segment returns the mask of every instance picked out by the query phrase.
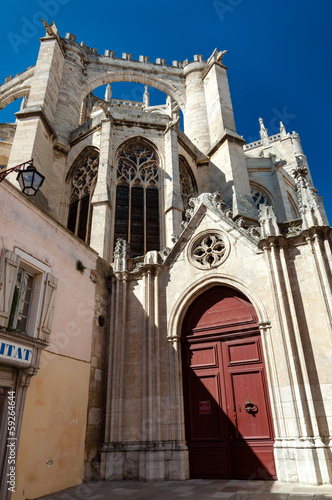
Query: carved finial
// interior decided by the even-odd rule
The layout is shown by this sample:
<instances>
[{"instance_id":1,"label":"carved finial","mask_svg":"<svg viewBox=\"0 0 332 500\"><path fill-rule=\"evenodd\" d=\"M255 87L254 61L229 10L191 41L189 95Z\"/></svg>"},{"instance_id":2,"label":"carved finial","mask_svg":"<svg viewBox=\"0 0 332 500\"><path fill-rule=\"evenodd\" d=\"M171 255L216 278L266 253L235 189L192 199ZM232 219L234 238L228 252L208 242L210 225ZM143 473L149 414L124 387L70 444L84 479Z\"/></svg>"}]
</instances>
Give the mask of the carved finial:
<instances>
[{"instance_id":1,"label":"carved finial","mask_svg":"<svg viewBox=\"0 0 332 500\"><path fill-rule=\"evenodd\" d=\"M52 27L47 23L45 19L42 19L42 21L46 30L46 34L50 36L53 36L57 33L54 33Z\"/></svg>"},{"instance_id":2,"label":"carved finial","mask_svg":"<svg viewBox=\"0 0 332 500\"><path fill-rule=\"evenodd\" d=\"M150 103L149 100L149 96L148 87L146 84L144 88L145 89L144 91L143 98L143 102L144 108L145 108L149 107Z\"/></svg>"},{"instance_id":3,"label":"carved finial","mask_svg":"<svg viewBox=\"0 0 332 500\"><path fill-rule=\"evenodd\" d=\"M116 242L114 253L114 257L125 256L127 255L128 251L128 245L127 241L121 238L118 238Z\"/></svg>"},{"instance_id":4,"label":"carved finial","mask_svg":"<svg viewBox=\"0 0 332 500\"><path fill-rule=\"evenodd\" d=\"M284 125L282 121L280 121L280 133L282 137L286 136L286 130Z\"/></svg>"},{"instance_id":5,"label":"carved finial","mask_svg":"<svg viewBox=\"0 0 332 500\"><path fill-rule=\"evenodd\" d=\"M308 173L308 170L305 164L302 156L296 156L297 166L296 168L292 170L292 174L297 183L302 183L306 182L306 177Z\"/></svg>"},{"instance_id":6,"label":"carved finial","mask_svg":"<svg viewBox=\"0 0 332 500\"><path fill-rule=\"evenodd\" d=\"M166 247L164 248L160 251L158 252L163 261L166 260L166 259L169 254L171 250L169 247Z\"/></svg>"},{"instance_id":7,"label":"carved finial","mask_svg":"<svg viewBox=\"0 0 332 500\"><path fill-rule=\"evenodd\" d=\"M208 63L210 63L213 61L217 61L221 63L222 63L223 56L229 51L226 50L220 51L219 52L217 48L215 48L212 54L208 60Z\"/></svg>"},{"instance_id":8,"label":"carved finial","mask_svg":"<svg viewBox=\"0 0 332 500\"><path fill-rule=\"evenodd\" d=\"M240 218L236 219L236 221L235 221L238 227L243 228L244 228L245 224L245 222L243 218L242 217L238 217Z\"/></svg>"},{"instance_id":9,"label":"carved finial","mask_svg":"<svg viewBox=\"0 0 332 500\"><path fill-rule=\"evenodd\" d=\"M106 87L105 94L105 101L110 102L111 102L112 96L112 90L111 85L109 82Z\"/></svg>"},{"instance_id":10,"label":"carved finial","mask_svg":"<svg viewBox=\"0 0 332 500\"><path fill-rule=\"evenodd\" d=\"M220 51L217 56L217 61L218 61L222 62L223 56L229 51L225 50L222 50L224 51Z\"/></svg>"},{"instance_id":11,"label":"carved finial","mask_svg":"<svg viewBox=\"0 0 332 500\"><path fill-rule=\"evenodd\" d=\"M264 125L263 118L260 117L259 119L260 127L260 131L259 131L263 145L267 145L268 143L268 134L267 130Z\"/></svg>"},{"instance_id":12,"label":"carved finial","mask_svg":"<svg viewBox=\"0 0 332 500\"><path fill-rule=\"evenodd\" d=\"M275 236L280 234L279 227L277 222L277 218L274 211L272 206L267 205L263 204L259 204L259 221L261 229L261 235L264 239L264 237Z\"/></svg>"},{"instance_id":13,"label":"carved finial","mask_svg":"<svg viewBox=\"0 0 332 500\"><path fill-rule=\"evenodd\" d=\"M114 251L114 272L119 272L126 271L127 269L127 260L129 253L129 246L127 241L121 238L118 238L116 242L115 248Z\"/></svg>"},{"instance_id":14,"label":"carved finial","mask_svg":"<svg viewBox=\"0 0 332 500\"><path fill-rule=\"evenodd\" d=\"M294 178L297 186L297 192L299 208L302 220L302 226L304 230L310 227L324 225L324 221L320 211L316 196L317 190L311 185L309 183L307 179L308 169L304 161L304 157L300 155L296 156L297 166L292 172Z\"/></svg>"},{"instance_id":15,"label":"carved finial","mask_svg":"<svg viewBox=\"0 0 332 500\"><path fill-rule=\"evenodd\" d=\"M215 209L216 209L223 214L226 207L225 201L221 199L221 195L219 191L217 191L213 193L209 193L207 196L207 199Z\"/></svg>"},{"instance_id":16,"label":"carved finial","mask_svg":"<svg viewBox=\"0 0 332 500\"><path fill-rule=\"evenodd\" d=\"M247 231L251 237L258 239L261 237L261 230L260 226L250 226Z\"/></svg>"}]
</instances>

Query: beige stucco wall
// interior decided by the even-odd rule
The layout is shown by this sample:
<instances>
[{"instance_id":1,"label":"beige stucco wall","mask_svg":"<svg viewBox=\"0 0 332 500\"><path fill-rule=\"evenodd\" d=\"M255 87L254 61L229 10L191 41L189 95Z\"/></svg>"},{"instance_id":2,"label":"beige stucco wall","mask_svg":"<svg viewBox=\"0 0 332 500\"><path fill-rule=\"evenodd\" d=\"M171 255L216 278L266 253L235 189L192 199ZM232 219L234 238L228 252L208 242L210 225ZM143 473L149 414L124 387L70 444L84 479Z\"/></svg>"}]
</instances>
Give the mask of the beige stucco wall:
<instances>
[{"instance_id":1,"label":"beige stucco wall","mask_svg":"<svg viewBox=\"0 0 332 500\"><path fill-rule=\"evenodd\" d=\"M11 496L13 500L39 497L82 482L82 475L84 452L84 443L86 424L90 364L67 357L52 354L43 352L41 362L42 367L37 376L32 378L30 386L27 393L17 459L17 475L16 492Z\"/></svg>"},{"instance_id":2,"label":"beige stucco wall","mask_svg":"<svg viewBox=\"0 0 332 500\"><path fill-rule=\"evenodd\" d=\"M36 498L82 482L90 371L92 334L94 322L95 292L95 284L90 278L90 271L96 269L97 254L59 224L48 216L7 182L3 182L0 188L1 218L1 246L12 251L17 247L48 267L50 271L58 280L57 294L49 346L41 353L40 368L35 376L31 377L30 385L27 390L17 456L16 481L16 491L11 498L16 499ZM83 274L76 270L76 261L80 259L86 268ZM38 338L38 331L33 333Z\"/></svg>"},{"instance_id":3,"label":"beige stucco wall","mask_svg":"<svg viewBox=\"0 0 332 500\"><path fill-rule=\"evenodd\" d=\"M7 183L3 183L0 190L1 216L1 246L12 251L17 247L51 268L51 273L58 278L58 287L49 350L60 354L90 362L91 352L91 334L94 311L95 284L90 280L90 270L96 268L96 262L97 254L74 236L62 226L51 219L43 212L11 186ZM80 259L86 268L83 275L76 270L76 261Z\"/></svg>"}]
</instances>

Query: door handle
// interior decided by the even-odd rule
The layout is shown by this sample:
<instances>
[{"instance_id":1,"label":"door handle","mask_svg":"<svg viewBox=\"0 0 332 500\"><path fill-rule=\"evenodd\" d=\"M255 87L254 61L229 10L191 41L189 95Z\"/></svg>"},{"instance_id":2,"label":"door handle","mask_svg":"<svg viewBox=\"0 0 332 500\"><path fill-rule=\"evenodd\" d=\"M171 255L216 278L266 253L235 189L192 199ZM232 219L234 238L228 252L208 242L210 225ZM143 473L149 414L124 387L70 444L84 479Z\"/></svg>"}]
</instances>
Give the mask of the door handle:
<instances>
[{"instance_id":1,"label":"door handle","mask_svg":"<svg viewBox=\"0 0 332 500\"><path fill-rule=\"evenodd\" d=\"M258 409L257 405L256 405L249 397L243 405L244 409L249 413L257 413Z\"/></svg>"}]
</instances>

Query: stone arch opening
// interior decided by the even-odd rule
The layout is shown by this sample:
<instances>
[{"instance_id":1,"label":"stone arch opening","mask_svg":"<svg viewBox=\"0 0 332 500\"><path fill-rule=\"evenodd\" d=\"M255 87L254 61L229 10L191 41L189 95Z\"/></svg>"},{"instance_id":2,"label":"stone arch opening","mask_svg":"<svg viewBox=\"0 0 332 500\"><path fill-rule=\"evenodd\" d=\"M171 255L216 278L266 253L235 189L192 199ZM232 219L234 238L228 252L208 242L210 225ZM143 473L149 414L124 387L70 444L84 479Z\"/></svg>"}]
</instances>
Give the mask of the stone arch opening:
<instances>
[{"instance_id":1,"label":"stone arch opening","mask_svg":"<svg viewBox=\"0 0 332 500\"><path fill-rule=\"evenodd\" d=\"M128 70L115 74L107 73L91 79L82 89L80 98L82 102L90 92L101 86L109 83L124 82L129 82L138 83L152 87L153 87L163 92L171 97L179 106L182 112L185 113L185 94L184 85L181 81L176 84L169 83L167 77L165 79L151 75L150 74L137 71L132 71Z\"/></svg>"},{"instance_id":2,"label":"stone arch opening","mask_svg":"<svg viewBox=\"0 0 332 500\"><path fill-rule=\"evenodd\" d=\"M212 286L196 297L187 309L182 324L181 342L185 428L186 440L189 452L190 476L194 478L275 479L276 475L273 450L274 436L272 417L266 378L263 352L258 324L258 317L254 307L245 295L233 288L225 286Z\"/></svg>"},{"instance_id":3,"label":"stone arch opening","mask_svg":"<svg viewBox=\"0 0 332 500\"><path fill-rule=\"evenodd\" d=\"M168 339L176 341L181 335L181 330L184 317L188 309L195 299L204 292L215 286L226 286L240 292L247 297L254 306L258 319L258 324L270 324L267 312L263 302L253 289L247 287L246 283L236 276L213 272L211 272L208 277L204 276L198 279L196 278L188 284L185 290L178 298L172 309L168 325Z\"/></svg>"},{"instance_id":4,"label":"stone arch opening","mask_svg":"<svg viewBox=\"0 0 332 500\"><path fill-rule=\"evenodd\" d=\"M30 87L25 87L27 88L21 88L17 90L10 91L2 97L0 107L0 111L7 107L9 105L13 102L23 97L23 98L28 96L30 91Z\"/></svg>"}]
</instances>

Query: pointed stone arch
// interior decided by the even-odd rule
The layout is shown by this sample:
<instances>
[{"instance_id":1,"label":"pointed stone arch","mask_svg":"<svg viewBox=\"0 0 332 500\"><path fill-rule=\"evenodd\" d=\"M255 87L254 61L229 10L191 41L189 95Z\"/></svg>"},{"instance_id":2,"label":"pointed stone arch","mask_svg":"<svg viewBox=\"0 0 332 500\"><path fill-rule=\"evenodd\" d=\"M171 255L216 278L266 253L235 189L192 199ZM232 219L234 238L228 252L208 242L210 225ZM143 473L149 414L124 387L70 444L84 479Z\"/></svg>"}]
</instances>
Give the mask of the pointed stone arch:
<instances>
[{"instance_id":1,"label":"pointed stone arch","mask_svg":"<svg viewBox=\"0 0 332 500\"><path fill-rule=\"evenodd\" d=\"M190 198L198 196L198 191L197 182L193 172L184 156L179 154L179 167L180 183L181 195L184 209L183 216L183 220L185 220L185 211L190 208L189 203Z\"/></svg>"},{"instance_id":2,"label":"pointed stone arch","mask_svg":"<svg viewBox=\"0 0 332 500\"><path fill-rule=\"evenodd\" d=\"M173 307L171 312L167 330L167 336L170 341L180 339L182 323L185 315L189 307L196 298L205 291L212 287L219 285L222 286L227 286L238 291L248 298L255 309L258 319L258 323L263 324L269 324L270 322L265 306L259 296L240 279L238 277L219 273L208 274L210 275L196 279L191 283L190 283L179 297Z\"/></svg>"},{"instance_id":3,"label":"pointed stone arch","mask_svg":"<svg viewBox=\"0 0 332 500\"><path fill-rule=\"evenodd\" d=\"M172 97L172 98L180 107L183 113L185 113L185 92L184 81L178 76L173 83L171 78L169 79L160 76L155 76L141 70L132 71L128 70L119 71L117 67L117 71L113 73L107 73L99 75L93 74L82 89L80 98L82 102L89 93L100 86L110 83L123 82L130 82L143 84L157 89Z\"/></svg>"},{"instance_id":4,"label":"pointed stone arch","mask_svg":"<svg viewBox=\"0 0 332 500\"><path fill-rule=\"evenodd\" d=\"M97 180L99 161L99 151L96 147L86 146L79 154L74 161L67 174L66 181L69 185L69 205L67 223L67 228L86 243L89 244L90 240L92 213L92 206L91 202Z\"/></svg>"},{"instance_id":5,"label":"pointed stone arch","mask_svg":"<svg viewBox=\"0 0 332 500\"><path fill-rule=\"evenodd\" d=\"M277 419L276 404L277 398L273 385L274 360L271 357L271 353L270 340L267 335L270 328L270 322L268 314L263 302L254 290L248 287L246 283L236 276L218 273L215 272L210 274L195 278L189 282L185 289L178 297L171 310L167 328L167 333L168 341L172 344L174 353L173 360L173 376L176 383L174 389L174 393L178 403L178 413L177 417L179 422L183 422L180 432L184 440L185 432L185 415L183 386L182 382L183 378L183 370L181 360L182 359L181 338L183 322L186 314L189 308L197 298L209 290L217 286L226 287L242 294L252 305L257 316L257 324L261 332L262 347L265 360L268 392L270 396L272 414L272 418L277 434Z\"/></svg>"},{"instance_id":6,"label":"pointed stone arch","mask_svg":"<svg viewBox=\"0 0 332 500\"><path fill-rule=\"evenodd\" d=\"M22 73L16 76L1 86L0 93L0 110L3 109L12 102L22 97L29 95L31 86L31 82L33 77L35 68L33 67L28 69Z\"/></svg>"},{"instance_id":7,"label":"pointed stone arch","mask_svg":"<svg viewBox=\"0 0 332 500\"><path fill-rule=\"evenodd\" d=\"M265 363L256 311L248 297L233 287L218 284L205 290L197 296L188 308L182 324L181 347L184 413L186 440L189 452L190 478L245 479L277 479L274 456L274 429L271 416L271 408L267 385Z\"/></svg>"},{"instance_id":8,"label":"pointed stone arch","mask_svg":"<svg viewBox=\"0 0 332 500\"><path fill-rule=\"evenodd\" d=\"M146 254L149 250L160 250L160 199L161 173L159 156L155 144L141 136L135 136L125 140L118 146L115 157L115 162L117 170L116 177L116 194L114 236L114 246L119 238L129 242L130 256L134 258Z\"/></svg>"},{"instance_id":9,"label":"pointed stone arch","mask_svg":"<svg viewBox=\"0 0 332 500\"><path fill-rule=\"evenodd\" d=\"M266 204L275 207L275 202L273 197L270 191L264 186L256 182L254 182L250 181L251 194L254 201L256 207L259 208L259 204Z\"/></svg>"}]
</instances>

